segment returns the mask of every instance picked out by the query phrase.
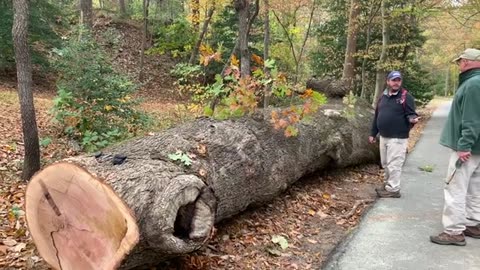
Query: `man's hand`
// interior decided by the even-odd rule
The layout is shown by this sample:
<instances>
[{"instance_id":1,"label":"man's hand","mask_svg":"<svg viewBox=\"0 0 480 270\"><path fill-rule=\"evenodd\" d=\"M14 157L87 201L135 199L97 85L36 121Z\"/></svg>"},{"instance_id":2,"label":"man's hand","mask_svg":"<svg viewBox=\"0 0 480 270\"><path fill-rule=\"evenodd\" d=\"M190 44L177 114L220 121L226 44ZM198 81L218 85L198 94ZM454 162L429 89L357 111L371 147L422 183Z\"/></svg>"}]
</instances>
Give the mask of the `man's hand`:
<instances>
[{"instance_id":1,"label":"man's hand","mask_svg":"<svg viewBox=\"0 0 480 270\"><path fill-rule=\"evenodd\" d=\"M369 136L369 143L374 144L372 143L376 143L376 138L372 136Z\"/></svg>"},{"instance_id":2,"label":"man's hand","mask_svg":"<svg viewBox=\"0 0 480 270\"><path fill-rule=\"evenodd\" d=\"M457 151L457 154L459 158L462 162L467 162L471 155L471 152L469 151Z\"/></svg>"},{"instance_id":3,"label":"man's hand","mask_svg":"<svg viewBox=\"0 0 480 270\"><path fill-rule=\"evenodd\" d=\"M418 117L418 116L414 118L409 118L409 122L413 124L414 124L418 123L421 118L422 117Z\"/></svg>"}]
</instances>

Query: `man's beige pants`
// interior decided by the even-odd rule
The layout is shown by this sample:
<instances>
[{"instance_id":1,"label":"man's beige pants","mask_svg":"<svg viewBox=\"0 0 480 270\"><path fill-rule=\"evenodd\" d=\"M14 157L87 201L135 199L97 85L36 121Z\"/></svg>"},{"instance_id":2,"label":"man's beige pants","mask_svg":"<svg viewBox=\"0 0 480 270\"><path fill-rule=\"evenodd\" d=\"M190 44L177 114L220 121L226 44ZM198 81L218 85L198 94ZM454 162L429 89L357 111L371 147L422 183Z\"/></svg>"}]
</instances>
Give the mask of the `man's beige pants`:
<instances>
[{"instance_id":1,"label":"man's beige pants","mask_svg":"<svg viewBox=\"0 0 480 270\"><path fill-rule=\"evenodd\" d=\"M453 235L462 233L466 226L475 226L480 224L480 155L473 155L458 168L449 184L444 187L445 202L442 220L445 232ZM447 175L447 181L452 176L458 156L456 152L452 151L450 158Z\"/></svg>"},{"instance_id":2,"label":"man's beige pants","mask_svg":"<svg viewBox=\"0 0 480 270\"><path fill-rule=\"evenodd\" d=\"M406 153L407 153L408 139L391 138L387 138L380 136L380 150L381 164L384 169L385 173L385 190L392 192L396 192L400 190L401 176L402 168L405 161Z\"/></svg>"}]
</instances>

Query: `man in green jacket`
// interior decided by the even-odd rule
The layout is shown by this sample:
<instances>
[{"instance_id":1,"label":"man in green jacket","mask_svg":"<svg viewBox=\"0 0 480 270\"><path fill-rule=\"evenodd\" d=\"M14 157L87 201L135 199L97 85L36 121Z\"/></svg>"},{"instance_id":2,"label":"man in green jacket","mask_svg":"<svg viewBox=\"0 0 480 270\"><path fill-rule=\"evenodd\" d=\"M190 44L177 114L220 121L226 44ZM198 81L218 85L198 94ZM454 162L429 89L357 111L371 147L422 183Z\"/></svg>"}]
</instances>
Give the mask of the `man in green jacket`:
<instances>
[{"instance_id":1,"label":"man in green jacket","mask_svg":"<svg viewBox=\"0 0 480 270\"><path fill-rule=\"evenodd\" d=\"M444 191L445 200L442 220L444 231L436 236L431 236L430 240L434 243L442 245L455 245L462 246L466 245L465 236L480 238L480 123L480 50L471 48L465 50L455 61L459 66L460 71L459 84L445 125L440 140L440 144L451 149L451 154Z\"/></svg>"}]
</instances>

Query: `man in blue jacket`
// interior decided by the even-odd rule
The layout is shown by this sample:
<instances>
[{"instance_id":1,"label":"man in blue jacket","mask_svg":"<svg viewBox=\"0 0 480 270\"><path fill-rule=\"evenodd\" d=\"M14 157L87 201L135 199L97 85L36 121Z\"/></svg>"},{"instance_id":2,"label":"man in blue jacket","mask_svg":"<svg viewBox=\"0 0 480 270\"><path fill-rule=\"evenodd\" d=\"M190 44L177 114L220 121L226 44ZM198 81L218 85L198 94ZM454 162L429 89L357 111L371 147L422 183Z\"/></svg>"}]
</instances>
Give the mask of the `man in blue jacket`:
<instances>
[{"instance_id":1,"label":"man in blue jacket","mask_svg":"<svg viewBox=\"0 0 480 270\"><path fill-rule=\"evenodd\" d=\"M441 135L440 144L451 149L451 153L444 192L444 208L442 219L444 230L439 235L429 237L433 243L444 245L457 245L462 246L466 245L465 236L480 238L480 50L471 48L465 50L455 61L459 66L460 71L458 88L455 94L449 114Z\"/></svg>"},{"instance_id":2,"label":"man in blue jacket","mask_svg":"<svg viewBox=\"0 0 480 270\"><path fill-rule=\"evenodd\" d=\"M385 182L383 188L376 188L377 196L385 198L397 198L401 197L400 190L401 174L407 151L409 132L412 125L418 122L419 118L415 110L415 102L413 96L409 94L406 90L402 88L402 74L398 71L391 71L387 77L387 87L378 101L369 139L370 143L375 143L377 135L380 134L380 148L381 164L385 171Z\"/></svg>"}]
</instances>

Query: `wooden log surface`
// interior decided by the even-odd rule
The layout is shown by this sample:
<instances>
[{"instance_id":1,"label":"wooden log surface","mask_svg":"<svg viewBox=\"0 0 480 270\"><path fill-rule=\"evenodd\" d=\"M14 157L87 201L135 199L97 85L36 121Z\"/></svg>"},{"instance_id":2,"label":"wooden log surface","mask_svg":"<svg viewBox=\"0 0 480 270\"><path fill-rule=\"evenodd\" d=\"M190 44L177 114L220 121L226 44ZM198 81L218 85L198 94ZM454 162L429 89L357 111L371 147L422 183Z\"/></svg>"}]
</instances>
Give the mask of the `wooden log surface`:
<instances>
[{"instance_id":1,"label":"wooden log surface","mask_svg":"<svg viewBox=\"0 0 480 270\"><path fill-rule=\"evenodd\" d=\"M299 123L299 136L287 138L282 131L273 129L268 120L264 120L262 114L224 121L202 118L151 136L131 140L107 149L99 156L86 155L71 158L66 161L77 164L92 174L96 180L109 185L132 211L139 231L138 243L125 257L121 268L128 269L141 266L151 266L167 258L191 252L200 248L209 239L214 223L237 214L250 206L268 202L304 175L329 168L337 168L378 161L378 147L368 144L368 136L373 113L367 102L355 106L354 117L346 117L343 113L344 105L338 101L332 101L307 121ZM169 155L179 151L191 158L192 164L188 166L182 162L170 160ZM32 181L31 186L48 169L65 170L54 164L40 172ZM113 164L114 156L119 154L126 156L125 161L117 166ZM52 217L56 214L52 208L45 207ZM97 196L92 192L88 199L95 201ZM53 199L57 200L57 194L52 194ZM53 249L59 253L67 251ZM27 210L27 219L31 212Z\"/></svg>"},{"instance_id":2,"label":"wooden log surface","mask_svg":"<svg viewBox=\"0 0 480 270\"><path fill-rule=\"evenodd\" d=\"M329 98L341 98L345 96L349 93L350 89L351 88L347 87L345 81L328 78L310 78L306 83L306 87L315 91L325 94Z\"/></svg>"}]
</instances>

